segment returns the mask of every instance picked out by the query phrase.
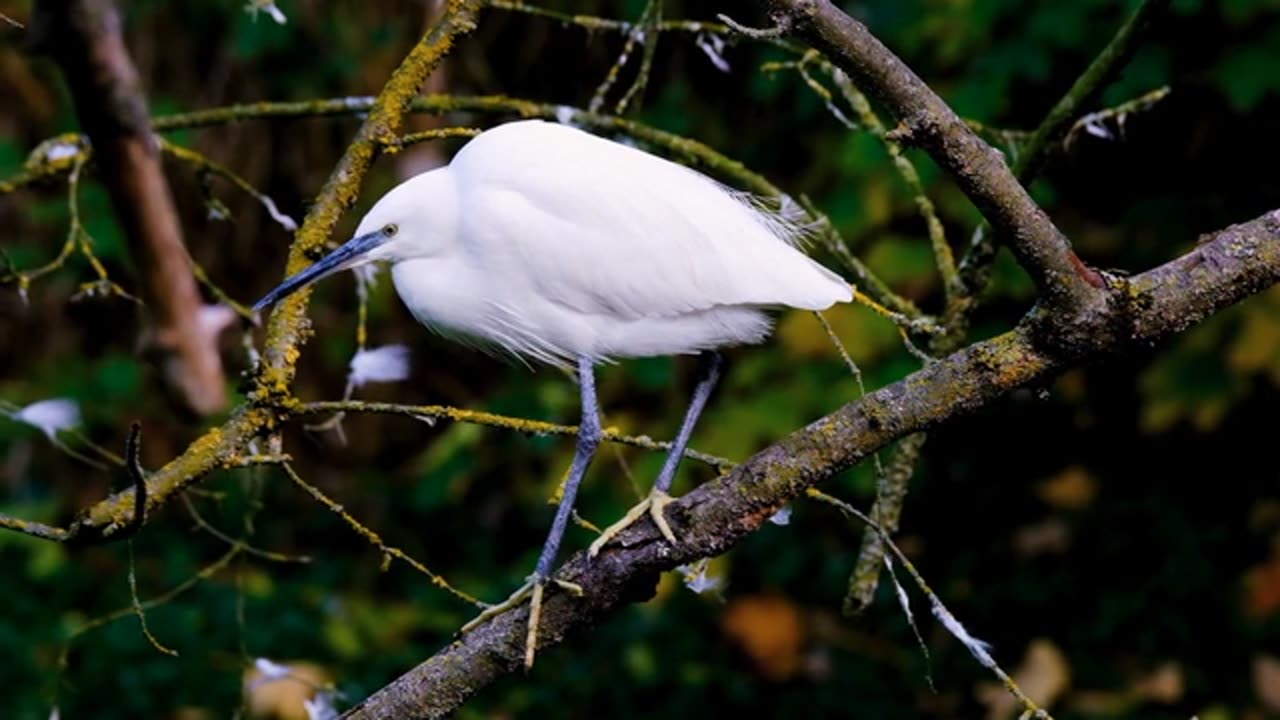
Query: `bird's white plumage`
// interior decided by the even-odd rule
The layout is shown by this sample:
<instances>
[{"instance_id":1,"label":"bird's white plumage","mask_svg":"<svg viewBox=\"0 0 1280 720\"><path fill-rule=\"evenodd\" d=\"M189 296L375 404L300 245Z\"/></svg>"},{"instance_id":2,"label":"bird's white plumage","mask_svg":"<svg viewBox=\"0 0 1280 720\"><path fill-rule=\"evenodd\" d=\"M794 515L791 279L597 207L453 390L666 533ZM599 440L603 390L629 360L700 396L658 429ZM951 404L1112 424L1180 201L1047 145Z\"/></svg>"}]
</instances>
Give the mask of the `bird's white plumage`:
<instances>
[{"instance_id":1,"label":"bird's white plumage","mask_svg":"<svg viewBox=\"0 0 1280 720\"><path fill-rule=\"evenodd\" d=\"M448 166L408 180L380 199L361 224L360 234L394 224L399 232L370 256L395 262L393 276L398 293L420 321L450 336L557 365L581 356L597 359L690 353L719 346L760 342L771 328L764 308L783 306L817 310L852 299L850 285L796 248L797 228L699 173L644 152L563 125L524 120L499 126L470 140Z\"/></svg>"},{"instance_id":2,"label":"bird's white plumage","mask_svg":"<svg viewBox=\"0 0 1280 720\"><path fill-rule=\"evenodd\" d=\"M386 193L363 218L354 237L307 268L291 276L254 305L255 312L333 272L378 260L391 262L396 291L417 319L442 333L470 343L578 370L583 412L578 443L548 537L528 584L504 603L489 608L469 626L532 597L525 665L533 662L542 589L550 577L578 487L602 436L593 365L614 357L684 354L763 340L771 326L764 309L785 306L818 310L852 298L852 287L796 249L797 227L763 210L746 197L684 167L566 126L527 121L504 125L477 136L460 151L449 166L416 176ZM648 512L668 543L678 542L663 513L681 456L722 369L717 355L706 353L687 413L648 499L600 535L588 552L592 555L621 530ZM401 377L407 369L394 351L357 355L352 376ZM711 581L696 578L693 584L705 589Z\"/></svg>"}]
</instances>

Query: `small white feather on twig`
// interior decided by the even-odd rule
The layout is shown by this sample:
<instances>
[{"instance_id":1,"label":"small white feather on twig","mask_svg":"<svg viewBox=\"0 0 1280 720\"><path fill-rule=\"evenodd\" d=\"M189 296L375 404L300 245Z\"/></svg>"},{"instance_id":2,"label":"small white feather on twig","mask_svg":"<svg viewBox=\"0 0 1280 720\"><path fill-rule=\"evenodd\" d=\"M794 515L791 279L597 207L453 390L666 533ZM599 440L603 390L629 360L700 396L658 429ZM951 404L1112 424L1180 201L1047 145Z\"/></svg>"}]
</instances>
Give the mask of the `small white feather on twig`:
<instances>
[{"instance_id":1,"label":"small white feather on twig","mask_svg":"<svg viewBox=\"0 0 1280 720\"><path fill-rule=\"evenodd\" d=\"M308 720L337 720L340 716L335 705L338 696L336 692L325 690L319 692L312 698L304 699L304 708L307 714Z\"/></svg>"},{"instance_id":2,"label":"small white feather on twig","mask_svg":"<svg viewBox=\"0 0 1280 720\"><path fill-rule=\"evenodd\" d=\"M696 37L695 43L704 53L715 67L722 72L731 73L731 66L722 54L726 44L724 38L714 33L699 33Z\"/></svg>"},{"instance_id":3,"label":"small white feather on twig","mask_svg":"<svg viewBox=\"0 0 1280 720\"><path fill-rule=\"evenodd\" d=\"M80 411L77 403L71 399L57 398L33 403L12 413L10 418L41 430L50 440L56 440L56 434L61 431L72 429L80 423Z\"/></svg>"},{"instance_id":4,"label":"small white feather on twig","mask_svg":"<svg viewBox=\"0 0 1280 720\"><path fill-rule=\"evenodd\" d=\"M260 12L266 13L270 18L278 24L283 25L287 23L287 17L272 0L250 0L244 9L256 20L257 14Z\"/></svg>"},{"instance_id":5,"label":"small white feather on twig","mask_svg":"<svg viewBox=\"0 0 1280 720\"><path fill-rule=\"evenodd\" d=\"M354 389L371 382L393 382L405 380L409 375L409 349L406 345L396 344L370 349L359 349L350 362L348 380L349 386Z\"/></svg>"},{"instance_id":6,"label":"small white feather on twig","mask_svg":"<svg viewBox=\"0 0 1280 720\"><path fill-rule=\"evenodd\" d=\"M722 589L724 583L723 578L710 576L707 572L709 565L709 560L705 558L690 565L684 565L677 568L683 577L683 583L690 591L700 595L710 593L715 593Z\"/></svg>"},{"instance_id":7,"label":"small white feather on twig","mask_svg":"<svg viewBox=\"0 0 1280 720\"><path fill-rule=\"evenodd\" d=\"M972 636L967 630L947 609L936 596L931 593L927 596L930 601L933 614L952 635L958 639L981 664L992 669L997 669L997 665L990 653L992 646L988 643Z\"/></svg>"},{"instance_id":8,"label":"small white feather on twig","mask_svg":"<svg viewBox=\"0 0 1280 720\"><path fill-rule=\"evenodd\" d=\"M785 526L789 525L791 520L792 509L789 505L783 507L770 517L769 520L772 524L780 526Z\"/></svg>"}]
</instances>

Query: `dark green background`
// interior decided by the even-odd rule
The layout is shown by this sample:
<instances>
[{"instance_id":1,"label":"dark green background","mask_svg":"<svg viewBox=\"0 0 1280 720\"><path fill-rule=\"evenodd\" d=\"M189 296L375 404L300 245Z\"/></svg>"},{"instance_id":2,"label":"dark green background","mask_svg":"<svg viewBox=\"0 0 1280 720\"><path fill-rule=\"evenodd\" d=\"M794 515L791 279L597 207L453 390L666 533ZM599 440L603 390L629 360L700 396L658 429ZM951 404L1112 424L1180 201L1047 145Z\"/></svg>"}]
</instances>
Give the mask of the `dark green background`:
<instances>
[{"instance_id":1,"label":"dark green background","mask_svg":"<svg viewBox=\"0 0 1280 720\"><path fill-rule=\"evenodd\" d=\"M1074 372L1050 385L1020 392L933 435L907 501L900 540L938 593L1007 668L1015 669L1032 639L1047 638L1067 656L1073 687L1054 710L1061 717L1264 718L1251 670L1259 654L1280 648L1280 603L1258 604L1280 590L1280 496L1274 451L1280 364L1280 296L1273 290L1161 347ZM154 635L181 656L160 655L128 617L76 640L61 680L55 665L69 632L85 620L129 604L126 546L76 550L0 533L0 707L5 717L47 718L56 688L63 717L227 717L237 711L246 658L303 659L322 665L353 702L444 645L472 612L400 563L382 573L377 552L272 470L214 474L195 501L208 519L233 534L259 495L254 546L315 557L310 566L281 565L248 558L147 616ZM478 695L462 717L646 717L749 712L781 717L976 717L986 714L974 688L993 679L916 604L933 663L927 666L888 587L861 617L840 619L839 607L862 533L826 507L800 503L789 527L767 526L714 567L728 578L723 602L691 594L669 579L653 602L624 610ZM1102 97L1110 106L1167 84L1169 98L1127 119L1120 139L1084 137L1054 156L1034 192L1092 265L1139 271L1184 253L1200 234L1280 206L1280 6L1272 0L1177 1L1160 31ZM371 527L466 591L491 600L505 596L530 571L553 512L545 501L572 453L571 440L385 417L348 417L346 445L294 429L285 438L303 473ZM844 128L794 73L761 74L759 64L783 55L740 42L725 51L732 73L718 72L688 35L663 35L636 119L704 141L827 211L856 252L898 290L935 311L941 289L914 202L876 139ZM248 15L237 2L125 3L128 38L157 112L375 92L424 24L419 2L283 3L286 26ZM1115 0L1062 2L870 0L848 6L965 116L996 128L1032 128L1135 5ZM154 467L176 454L202 427L177 415L159 391L155 371L134 354L140 315L123 301L67 301L91 271L79 259L32 287L29 304L0 287L0 398L19 404L62 395L80 400L93 439L118 449L131 419L143 422L146 462ZM855 384L812 317L794 312L767 346L732 352L730 374L694 437L697 448L739 459L858 395ZM371 343L407 342L414 350L411 381L359 391L359 398L447 404L569 423L576 421L576 389L560 372L512 367L443 341L414 324L384 280L371 304ZM448 62L448 88L585 106L622 45L620 36L492 10ZM357 125L353 118L243 123L171 136L240 172L299 218ZM170 165L190 249L220 285L243 302L276 284L289 238L250 198L219 184L231 221L209 220L190 170ZM60 523L122 482L58 453L38 432L0 418L0 512ZM0 174L12 175L38 141L76 125L53 64L23 55L18 32L0 52ZM660 438L674 433L692 379L690 360L628 360L599 373L607 425ZM801 669L786 680L769 679L720 629L734 603L759 594L784 596L806 621ZM354 343L353 282L343 276L321 285L311 306L317 335L306 347L296 392L304 399L338 398ZM158 595L215 559L225 549L177 506L154 518L133 544L141 596ZM68 224L64 192L55 187L0 198L0 246L22 267L54 255ZM917 368L888 323L863 310L841 310L832 320L873 388ZM605 447L578 504L584 517L608 522L637 498L620 460L643 486L658 471L659 455ZM1031 303L1029 282L1004 253L972 336L987 336L1009 327ZM81 194L85 222L114 278L133 290L132 270L103 191L91 181ZM912 152L956 248L968 238L977 214L932 164ZM764 24L753 4L669 1L665 16L711 19L722 10L747 23ZM867 508L875 478L865 466L836 477L823 488ZM1097 492L1074 506L1046 500L1046 481L1085 474ZM1171 663L1184 684L1166 703L1143 698L1134 686ZM644 2L582 2L554 6L633 20ZM408 165L384 159L364 187L363 209ZM1061 541L1030 555L1018 538L1049 527ZM245 364L234 332L224 337L232 383ZM686 463L677 490L708 478L710 470ZM0 12L26 19L28 3L0 3ZM568 545L580 549L590 536L571 528Z\"/></svg>"}]
</instances>

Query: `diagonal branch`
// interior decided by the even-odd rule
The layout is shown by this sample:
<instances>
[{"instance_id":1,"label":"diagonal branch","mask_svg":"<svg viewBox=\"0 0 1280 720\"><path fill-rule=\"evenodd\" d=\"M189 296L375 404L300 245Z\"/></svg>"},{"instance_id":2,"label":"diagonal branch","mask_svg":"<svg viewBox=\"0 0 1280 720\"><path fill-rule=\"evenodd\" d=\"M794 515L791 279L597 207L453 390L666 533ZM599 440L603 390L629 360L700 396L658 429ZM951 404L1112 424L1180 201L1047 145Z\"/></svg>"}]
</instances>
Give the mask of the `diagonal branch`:
<instances>
[{"instance_id":1,"label":"diagonal branch","mask_svg":"<svg viewBox=\"0 0 1280 720\"><path fill-rule=\"evenodd\" d=\"M861 24L844 13L828 0L768 0L767 4L777 26L809 43L845 71L857 86L877 98L900 121L899 139L908 139L929 153L950 175L1005 240L1048 304L1076 308L1092 304L1102 280L1100 275L1083 264L1072 251L1069 242L1024 189L997 151L981 140L929 86Z\"/></svg>"},{"instance_id":2,"label":"diagonal branch","mask_svg":"<svg viewBox=\"0 0 1280 720\"><path fill-rule=\"evenodd\" d=\"M812 486L858 462L893 441L994 402L1016 388L1047 380L1073 365L1122 352L1140 350L1181 331L1221 309L1280 282L1280 213L1279 209L1254 220L1222 230L1184 256L1126 281L1113 281L1104 316L1031 314L1014 330L959 351L798 430L744 462L727 475L699 487L672 505L667 517L676 521L681 543L669 546L649 520L636 524L591 563L578 552L556 575L583 588L581 598L556 592L543 603L539 636L540 646L559 644L569 632L601 618L624 604L651 596L657 574L685 563L723 553ZM522 666L527 608L520 608L489 620L353 708L344 717L356 719L446 716L483 686ZM1092 344L1057 354L1034 339L1041 333L1059 331L1063 323L1083 323Z\"/></svg>"}]
</instances>

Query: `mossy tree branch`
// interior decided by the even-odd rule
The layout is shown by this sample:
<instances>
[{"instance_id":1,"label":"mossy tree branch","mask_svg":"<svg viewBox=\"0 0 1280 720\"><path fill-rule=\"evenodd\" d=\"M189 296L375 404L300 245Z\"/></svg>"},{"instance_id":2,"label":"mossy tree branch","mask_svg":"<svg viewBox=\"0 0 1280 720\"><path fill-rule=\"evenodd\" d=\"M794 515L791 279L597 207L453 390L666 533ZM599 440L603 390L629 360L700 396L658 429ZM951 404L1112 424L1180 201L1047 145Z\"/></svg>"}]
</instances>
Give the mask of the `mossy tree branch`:
<instances>
[{"instance_id":1,"label":"mossy tree branch","mask_svg":"<svg viewBox=\"0 0 1280 720\"><path fill-rule=\"evenodd\" d=\"M356 202L362 181L381 147L395 141L406 113L427 77L451 50L456 39L474 30L477 13L485 4L483 0L449 0L440 19L413 48L382 89L356 135L320 192L295 237L285 269L286 276L299 272L316 259L313 255L324 247L343 212ZM263 362L251 398L259 403L272 397L287 397L300 349L307 336L308 323L305 312L311 294L310 289L302 289L274 307L268 324Z\"/></svg>"},{"instance_id":2,"label":"mossy tree branch","mask_svg":"<svg viewBox=\"0 0 1280 720\"><path fill-rule=\"evenodd\" d=\"M1154 270L1108 285L1105 316L1078 315L1061 322L1080 323L1093 339L1089 346L1056 351L1037 339L1047 316L1032 311L1014 331L969 346L837 410L761 451L726 475L702 485L669 507L668 516L682 542L669 545L648 518L628 530L591 562L580 551L562 566L555 576L583 587L582 597L556 592L543 603L538 639L541 647L559 644L569 632L596 621L622 605L651 596L659 573L698 559L721 554L765 523L774 513L813 486L864 459L891 442L992 403L1018 388L1046 381L1065 369L1116 354L1146 349L1218 311L1280 281L1280 209L1251 221L1224 229L1187 254ZM489 620L350 710L344 717L353 720L380 718L437 718L449 714L481 687L522 666L528 611L522 607Z\"/></svg>"}]
</instances>

